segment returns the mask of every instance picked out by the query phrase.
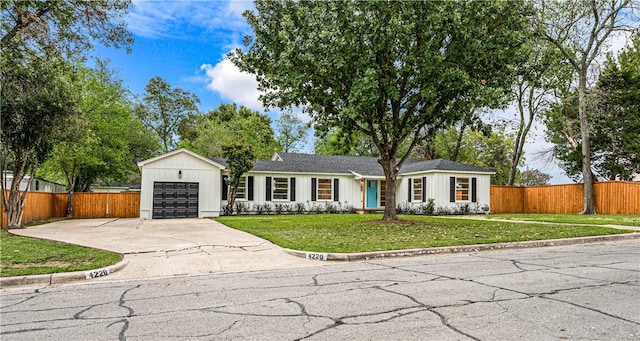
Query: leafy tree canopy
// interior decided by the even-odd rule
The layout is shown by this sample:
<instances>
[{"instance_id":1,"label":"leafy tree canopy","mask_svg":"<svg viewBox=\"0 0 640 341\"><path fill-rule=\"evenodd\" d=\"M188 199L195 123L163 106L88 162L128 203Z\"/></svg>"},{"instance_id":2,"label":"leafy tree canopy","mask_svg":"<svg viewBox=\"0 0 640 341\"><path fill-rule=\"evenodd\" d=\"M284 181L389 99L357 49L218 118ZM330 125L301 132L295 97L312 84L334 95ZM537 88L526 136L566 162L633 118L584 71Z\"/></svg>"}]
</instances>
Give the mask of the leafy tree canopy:
<instances>
[{"instance_id":1,"label":"leafy tree canopy","mask_svg":"<svg viewBox=\"0 0 640 341\"><path fill-rule=\"evenodd\" d=\"M303 143L309 128L302 120L289 111L284 111L276 121L277 140L281 147L281 151L286 152L297 152L301 144Z\"/></svg>"},{"instance_id":2,"label":"leafy tree canopy","mask_svg":"<svg viewBox=\"0 0 640 341\"><path fill-rule=\"evenodd\" d=\"M595 176L600 180L630 180L634 174L640 173L640 122L638 118L640 114L640 46L640 37L636 34L633 45L621 52L617 60L610 55L596 85L586 92L586 103L590 113L590 124L595 127L590 137L591 152L591 168ZM581 148L582 140L579 136L573 138L576 127L579 123L577 94L571 93L545 114L545 121L547 128L547 139L554 144L553 152L566 174L574 180L580 180L582 176L581 162L582 158Z\"/></svg>"},{"instance_id":3,"label":"leafy tree canopy","mask_svg":"<svg viewBox=\"0 0 640 341\"><path fill-rule=\"evenodd\" d=\"M98 41L106 46L123 47L129 47L133 42L131 33L126 30L125 18L132 0L94 0L90 1L78 0L50 0L46 1L38 0L2 0L0 4L0 46L3 50L8 49L24 52L45 49L53 50L68 56L77 56L92 48L94 42Z\"/></svg>"},{"instance_id":4,"label":"leafy tree canopy","mask_svg":"<svg viewBox=\"0 0 640 341\"><path fill-rule=\"evenodd\" d=\"M327 132L320 134L316 133L316 138L314 142L314 154L331 155L371 156L378 156L379 154L377 149L369 137L360 132L355 132L347 133L339 128L332 128Z\"/></svg>"},{"instance_id":5,"label":"leafy tree canopy","mask_svg":"<svg viewBox=\"0 0 640 341\"><path fill-rule=\"evenodd\" d=\"M545 185L549 184L550 178L551 180L551 175L544 173L537 169L531 169L527 168L527 169L519 173L515 182L515 185L530 186L536 186Z\"/></svg>"},{"instance_id":6,"label":"leafy tree canopy","mask_svg":"<svg viewBox=\"0 0 640 341\"><path fill-rule=\"evenodd\" d=\"M271 1L256 3L256 11L244 13L254 32L253 37L246 40L248 51L237 50L229 57L242 70L256 75L261 89L267 93L260 98L267 107L303 106L320 129L338 127L347 133L358 131L370 137L378 150L387 185L387 201L384 220L395 220L395 196L396 176L412 148L420 139L424 130L444 127L459 120L464 108L471 102L481 106L494 105L509 90L514 63L519 63L518 49L526 38L528 9L524 2L470 2L466 1L388 2L343 1L339 2ZM404 155L399 154L399 147L408 140L410 145Z\"/></svg>"},{"instance_id":7,"label":"leafy tree canopy","mask_svg":"<svg viewBox=\"0 0 640 341\"><path fill-rule=\"evenodd\" d=\"M247 172L252 169L255 162L255 157L252 146L241 140L239 141L235 140L223 145L222 148L222 156L226 158L229 169L229 177L226 179L229 190L228 202L226 208L226 213L229 214L233 211L233 207L237 193L238 186L243 175Z\"/></svg>"},{"instance_id":8,"label":"leafy tree canopy","mask_svg":"<svg viewBox=\"0 0 640 341\"><path fill-rule=\"evenodd\" d=\"M149 81L145 88L145 93L141 101L136 104L134 111L136 115L143 123L145 127L153 131L161 142L162 151L166 153L174 148L177 142L176 139L180 122L185 118L195 115L198 111L199 98L194 94L179 88L174 88L161 77L157 76Z\"/></svg>"},{"instance_id":9,"label":"leafy tree canopy","mask_svg":"<svg viewBox=\"0 0 640 341\"><path fill-rule=\"evenodd\" d=\"M461 137L457 128L453 127L436 134L432 144L434 152L430 157L433 158L440 158L491 169L495 170L496 174L491 176L491 183L497 185L504 185L508 183L510 167L510 159L514 144L514 134L506 133L502 127L497 126L489 133L477 130L467 129ZM524 162L523 158L520 163Z\"/></svg>"},{"instance_id":10,"label":"leafy tree canopy","mask_svg":"<svg viewBox=\"0 0 640 341\"><path fill-rule=\"evenodd\" d=\"M281 148L274 136L274 132L271 126L272 120L266 115L235 104L221 104L219 107L203 115L193 115L183 121L179 129L181 137L180 146L185 147L208 157L223 157L223 146L229 144L233 141L243 141L252 147L257 159L268 159Z\"/></svg>"},{"instance_id":11,"label":"leafy tree canopy","mask_svg":"<svg viewBox=\"0 0 640 341\"><path fill-rule=\"evenodd\" d=\"M47 179L66 184L71 192L86 192L95 182L128 182L139 177L139 172L132 160L136 157L149 158L155 155L160 147L158 141L132 113L127 91L109 68L106 62L98 61L95 70L79 66L77 91L81 96L78 114L70 116L59 129L51 157L44 163L38 174Z\"/></svg>"},{"instance_id":12,"label":"leafy tree canopy","mask_svg":"<svg viewBox=\"0 0 640 341\"><path fill-rule=\"evenodd\" d=\"M52 147L52 139L57 126L69 115L75 112L77 103L77 95L73 88L73 78L70 65L52 54L45 54L36 58L28 56L11 67L2 69L0 76L2 87L0 103L2 107L0 117L0 146L2 150L1 159L0 194L3 209L7 214L8 228L20 227L23 208L22 204L27 192L19 193L19 186L25 175L29 174L32 180L38 166L46 159ZM9 194L5 194L5 172L8 168L13 175Z\"/></svg>"}]
</instances>

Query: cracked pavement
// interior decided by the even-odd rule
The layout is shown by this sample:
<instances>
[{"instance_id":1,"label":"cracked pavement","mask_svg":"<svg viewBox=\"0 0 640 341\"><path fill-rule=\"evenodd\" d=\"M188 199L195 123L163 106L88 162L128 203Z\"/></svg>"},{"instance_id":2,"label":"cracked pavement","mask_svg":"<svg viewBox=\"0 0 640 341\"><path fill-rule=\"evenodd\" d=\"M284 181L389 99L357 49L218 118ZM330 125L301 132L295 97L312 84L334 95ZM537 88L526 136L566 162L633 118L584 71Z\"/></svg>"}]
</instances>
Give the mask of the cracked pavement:
<instances>
[{"instance_id":1,"label":"cracked pavement","mask_svg":"<svg viewBox=\"0 0 640 341\"><path fill-rule=\"evenodd\" d=\"M118 281L54 286L34 290L12 289L1 292L0 337L3 341L53 339L80 340L162 340L169 339L214 340L238 339L255 340L492 340L516 339L539 340L640 340L640 240L629 240L593 244L469 253L434 255L344 263L317 263L318 266L143 280Z\"/></svg>"}]
</instances>

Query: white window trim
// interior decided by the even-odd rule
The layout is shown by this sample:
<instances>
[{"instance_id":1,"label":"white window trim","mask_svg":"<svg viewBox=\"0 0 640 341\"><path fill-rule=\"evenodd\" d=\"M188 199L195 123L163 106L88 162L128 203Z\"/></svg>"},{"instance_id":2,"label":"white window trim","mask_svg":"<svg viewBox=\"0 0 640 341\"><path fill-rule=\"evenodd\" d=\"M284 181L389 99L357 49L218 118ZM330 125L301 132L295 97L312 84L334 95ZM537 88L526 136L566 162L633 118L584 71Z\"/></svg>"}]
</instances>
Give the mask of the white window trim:
<instances>
[{"instance_id":1,"label":"white window trim","mask_svg":"<svg viewBox=\"0 0 640 341\"><path fill-rule=\"evenodd\" d=\"M411 202L422 202L422 199L424 191L425 190L423 184L421 176L420 178L414 178L410 179L412 182L412 187L411 185L412 190L411 197L412 198ZM416 189L415 187L416 183L419 183L421 187L421 191L420 198L418 199L415 198L415 193Z\"/></svg>"},{"instance_id":2,"label":"white window trim","mask_svg":"<svg viewBox=\"0 0 640 341\"><path fill-rule=\"evenodd\" d=\"M458 202L463 203L467 203L471 202L471 178L469 177L456 177L455 180L455 192L456 190L455 197L455 202L458 203ZM465 199L458 199L458 183L459 179L466 179L467 181L467 186L466 190L468 199L464 200ZM460 187L463 191L462 187Z\"/></svg>"},{"instance_id":3,"label":"white window trim","mask_svg":"<svg viewBox=\"0 0 640 341\"><path fill-rule=\"evenodd\" d=\"M288 177L273 177L272 180L272 187L271 200L274 201L289 201L289 197L290 193L289 194L290 188L290 178ZM276 179L286 179L286 189L285 193L286 197L284 198L275 198L276 184Z\"/></svg>"}]
</instances>

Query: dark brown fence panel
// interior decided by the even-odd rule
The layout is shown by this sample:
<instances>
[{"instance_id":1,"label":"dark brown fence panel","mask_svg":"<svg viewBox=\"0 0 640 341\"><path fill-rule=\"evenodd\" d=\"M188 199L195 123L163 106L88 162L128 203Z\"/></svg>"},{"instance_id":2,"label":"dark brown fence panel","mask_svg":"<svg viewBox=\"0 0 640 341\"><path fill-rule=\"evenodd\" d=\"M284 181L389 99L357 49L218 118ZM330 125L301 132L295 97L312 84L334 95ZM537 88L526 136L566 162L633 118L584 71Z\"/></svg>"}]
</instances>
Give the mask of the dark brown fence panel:
<instances>
[{"instance_id":1,"label":"dark brown fence panel","mask_svg":"<svg viewBox=\"0 0 640 341\"><path fill-rule=\"evenodd\" d=\"M490 213L523 213L525 206L524 195L525 187L513 186L490 186Z\"/></svg>"}]
</instances>

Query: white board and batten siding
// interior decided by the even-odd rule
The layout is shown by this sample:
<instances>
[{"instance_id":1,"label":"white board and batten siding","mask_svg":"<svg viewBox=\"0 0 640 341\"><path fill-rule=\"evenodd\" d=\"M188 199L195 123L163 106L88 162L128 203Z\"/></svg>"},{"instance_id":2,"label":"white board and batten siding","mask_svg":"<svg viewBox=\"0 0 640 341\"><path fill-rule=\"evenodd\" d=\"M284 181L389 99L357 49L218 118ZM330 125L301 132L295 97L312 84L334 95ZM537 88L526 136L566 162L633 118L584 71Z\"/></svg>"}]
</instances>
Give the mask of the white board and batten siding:
<instances>
[{"instance_id":1,"label":"white board and batten siding","mask_svg":"<svg viewBox=\"0 0 640 341\"><path fill-rule=\"evenodd\" d=\"M173 182L198 183L198 218L219 216L221 205L220 191L221 165L186 150L181 149L142 162L139 166L142 172L140 218L152 219L154 182Z\"/></svg>"},{"instance_id":2,"label":"white board and batten siding","mask_svg":"<svg viewBox=\"0 0 640 341\"><path fill-rule=\"evenodd\" d=\"M354 179L353 175L335 174L316 174L273 172L248 172L245 176L253 176L253 200L241 199L235 201L244 203L251 210L253 210L253 205L264 205L266 202L272 205L279 204L287 204L304 203L307 210L311 204L323 205L326 203L337 204L339 201L342 206L348 205L358 208L362 207L362 202L361 181ZM271 178L272 183L274 178L288 178L291 185L291 178L295 178L295 198L293 201L289 192L287 200L278 200L271 196L271 201L267 200L267 177ZM316 195L316 201L312 201L312 178L319 179L331 179L332 183L332 200L319 200ZM338 179L338 201L334 200L335 189L334 184L334 179ZM222 200L222 205L226 205L226 200ZM288 190L291 191L290 184Z\"/></svg>"},{"instance_id":3,"label":"white board and batten siding","mask_svg":"<svg viewBox=\"0 0 640 341\"><path fill-rule=\"evenodd\" d=\"M427 204L429 199L434 199L437 207L453 210L457 209L461 205L469 205L471 209L478 208L490 204L490 186L491 174L487 173L463 172L459 172L438 170L422 173L404 174L399 182L397 194L397 203L407 203L413 206L418 206L423 204ZM451 189L451 177L458 178L469 178L469 200L457 200L452 203L450 199ZM425 201L417 200L412 200L408 202L409 180L420 180L425 176ZM476 180L476 202L472 202L471 197L471 182L474 177Z\"/></svg>"}]
</instances>

